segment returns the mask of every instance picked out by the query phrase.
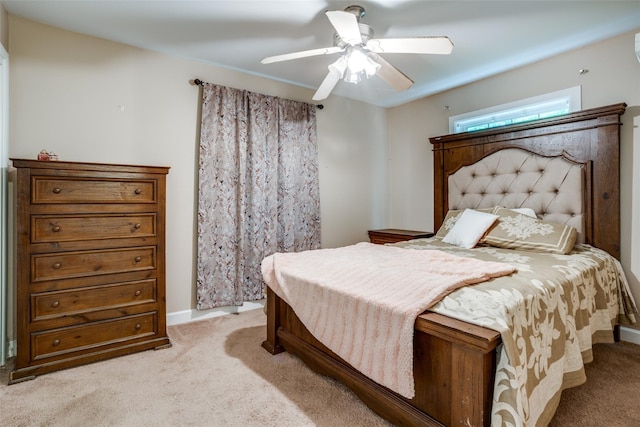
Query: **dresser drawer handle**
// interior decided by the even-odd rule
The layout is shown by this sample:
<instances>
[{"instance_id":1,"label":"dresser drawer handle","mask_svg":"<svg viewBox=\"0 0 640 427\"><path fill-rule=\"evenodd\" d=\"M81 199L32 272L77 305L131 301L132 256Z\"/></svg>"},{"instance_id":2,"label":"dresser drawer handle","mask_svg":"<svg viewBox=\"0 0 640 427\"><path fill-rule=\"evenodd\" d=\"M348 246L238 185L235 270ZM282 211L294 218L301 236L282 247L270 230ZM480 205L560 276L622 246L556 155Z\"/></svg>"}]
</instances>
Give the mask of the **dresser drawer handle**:
<instances>
[{"instance_id":1,"label":"dresser drawer handle","mask_svg":"<svg viewBox=\"0 0 640 427\"><path fill-rule=\"evenodd\" d=\"M56 225L57 226L53 226L52 229L53 232L58 232L60 231L60 227Z\"/></svg>"},{"instance_id":2,"label":"dresser drawer handle","mask_svg":"<svg viewBox=\"0 0 640 427\"><path fill-rule=\"evenodd\" d=\"M141 189L135 189L134 193L137 195L141 194L142 193Z\"/></svg>"},{"instance_id":3,"label":"dresser drawer handle","mask_svg":"<svg viewBox=\"0 0 640 427\"><path fill-rule=\"evenodd\" d=\"M54 308L60 307L58 306L60 305L59 301L55 300L57 301L55 301L50 305Z\"/></svg>"},{"instance_id":4,"label":"dresser drawer handle","mask_svg":"<svg viewBox=\"0 0 640 427\"><path fill-rule=\"evenodd\" d=\"M138 324L135 325L135 329L138 330L140 330L142 326L139 322Z\"/></svg>"},{"instance_id":5,"label":"dresser drawer handle","mask_svg":"<svg viewBox=\"0 0 640 427\"><path fill-rule=\"evenodd\" d=\"M140 290L136 290L134 294L135 296L139 296L141 295L141 291Z\"/></svg>"},{"instance_id":6,"label":"dresser drawer handle","mask_svg":"<svg viewBox=\"0 0 640 427\"><path fill-rule=\"evenodd\" d=\"M142 258L140 256L136 256L135 258L135 262L140 262Z\"/></svg>"},{"instance_id":7,"label":"dresser drawer handle","mask_svg":"<svg viewBox=\"0 0 640 427\"><path fill-rule=\"evenodd\" d=\"M139 229L141 226L141 224L140 223L136 223L134 226L135 229Z\"/></svg>"},{"instance_id":8,"label":"dresser drawer handle","mask_svg":"<svg viewBox=\"0 0 640 427\"><path fill-rule=\"evenodd\" d=\"M60 269L61 267L61 263L57 262L52 265L53 269Z\"/></svg>"},{"instance_id":9,"label":"dresser drawer handle","mask_svg":"<svg viewBox=\"0 0 640 427\"><path fill-rule=\"evenodd\" d=\"M60 339L54 339L52 342L52 346L54 346L54 347L59 345L60 343Z\"/></svg>"},{"instance_id":10,"label":"dresser drawer handle","mask_svg":"<svg viewBox=\"0 0 640 427\"><path fill-rule=\"evenodd\" d=\"M55 194L59 194L61 192L61 188L56 187L52 189L52 192Z\"/></svg>"}]
</instances>

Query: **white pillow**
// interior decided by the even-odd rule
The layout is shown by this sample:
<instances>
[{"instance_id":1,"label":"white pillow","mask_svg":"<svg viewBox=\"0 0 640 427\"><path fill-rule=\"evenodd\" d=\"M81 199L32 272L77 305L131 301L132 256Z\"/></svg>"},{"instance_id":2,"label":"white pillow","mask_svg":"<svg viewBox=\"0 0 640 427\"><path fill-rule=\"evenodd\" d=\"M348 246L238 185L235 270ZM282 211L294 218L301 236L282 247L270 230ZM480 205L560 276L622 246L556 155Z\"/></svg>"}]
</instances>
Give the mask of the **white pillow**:
<instances>
[{"instance_id":1,"label":"white pillow","mask_svg":"<svg viewBox=\"0 0 640 427\"><path fill-rule=\"evenodd\" d=\"M483 236L488 229L492 226L499 216L470 209L465 209L454 225L445 236L442 241L451 244L465 248L473 248Z\"/></svg>"},{"instance_id":2,"label":"white pillow","mask_svg":"<svg viewBox=\"0 0 640 427\"><path fill-rule=\"evenodd\" d=\"M510 210L514 211L519 213L530 217L537 218L537 215L536 215L534 210L530 208L511 208Z\"/></svg>"}]
</instances>

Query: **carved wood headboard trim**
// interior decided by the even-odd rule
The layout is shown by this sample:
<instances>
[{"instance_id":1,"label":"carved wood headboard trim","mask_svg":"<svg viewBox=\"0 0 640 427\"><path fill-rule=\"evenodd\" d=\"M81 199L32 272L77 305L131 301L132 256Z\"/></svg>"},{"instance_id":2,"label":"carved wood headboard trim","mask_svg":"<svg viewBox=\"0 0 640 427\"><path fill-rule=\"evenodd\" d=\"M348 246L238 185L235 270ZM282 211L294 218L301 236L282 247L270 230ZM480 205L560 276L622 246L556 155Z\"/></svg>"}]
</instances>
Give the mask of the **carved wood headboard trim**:
<instances>
[{"instance_id":1,"label":"carved wood headboard trim","mask_svg":"<svg viewBox=\"0 0 640 427\"><path fill-rule=\"evenodd\" d=\"M434 230L439 228L448 210L448 177L463 166L470 165L497 151L508 148L520 148L542 156L550 157L563 155L578 162L590 164L585 197L587 204L585 242L609 252L618 259L620 255L620 159L619 155L620 137L620 117L626 109L626 104L622 103L576 112L561 117L483 131L462 133L430 138L434 155Z\"/></svg>"}]
</instances>

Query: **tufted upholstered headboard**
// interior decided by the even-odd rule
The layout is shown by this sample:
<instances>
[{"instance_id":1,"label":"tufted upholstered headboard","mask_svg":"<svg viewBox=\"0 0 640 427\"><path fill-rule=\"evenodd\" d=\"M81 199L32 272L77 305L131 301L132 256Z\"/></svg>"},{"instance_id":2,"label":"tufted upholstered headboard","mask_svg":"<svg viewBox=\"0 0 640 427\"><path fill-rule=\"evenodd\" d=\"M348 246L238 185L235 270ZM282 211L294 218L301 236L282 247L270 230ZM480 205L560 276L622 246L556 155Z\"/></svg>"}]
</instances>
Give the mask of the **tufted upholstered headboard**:
<instances>
[{"instance_id":1,"label":"tufted upholstered headboard","mask_svg":"<svg viewBox=\"0 0 640 427\"><path fill-rule=\"evenodd\" d=\"M506 148L488 155L472 165L464 166L448 176L448 209L462 210L466 208L474 209L501 206L512 208L531 208L540 219L573 226L578 230L578 241L583 243L585 230L585 190L586 174L589 163L577 163L563 156L551 157L544 157L519 148Z\"/></svg>"},{"instance_id":2,"label":"tufted upholstered headboard","mask_svg":"<svg viewBox=\"0 0 640 427\"><path fill-rule=\"evenodd\" d=\"M619 161L620 119L626 108L625 103L581 111L558 118L476 132L470 132L430 138L434 154L434 227L438 230L449 209L484 208L499 205L509 208L524 207L532 208L541 219L568 224L578 228L579 241L588 243L605 250L619 259L620 253Z\"/></svg>"}]
</instances>

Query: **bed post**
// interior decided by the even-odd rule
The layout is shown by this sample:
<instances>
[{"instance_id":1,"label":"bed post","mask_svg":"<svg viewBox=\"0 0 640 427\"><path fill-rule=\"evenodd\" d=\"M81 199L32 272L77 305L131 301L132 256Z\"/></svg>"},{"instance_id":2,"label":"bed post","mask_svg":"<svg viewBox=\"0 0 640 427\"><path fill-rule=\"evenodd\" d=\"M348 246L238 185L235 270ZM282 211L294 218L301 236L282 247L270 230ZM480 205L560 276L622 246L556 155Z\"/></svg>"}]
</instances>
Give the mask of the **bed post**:
<instances>
[{"instance_id":1,"label":"bed post","mask_svg":"<svg viewBox=\"0 0 640 427\"><path fill-rule=\"evenodd\" d=\"M279 338L277 334L278 330L281 325L280 306L281 308L280 299L268 286L267 289L267 297L266 301L267 313L267 339L262 343L262 347L264 348L273 355L278 354L284 351L284 349L279 342Z\"/></svg>"},{"instance_id":2,"label":"bed post","mask_svg":"<svg viewBox=\"0 0 640 427\"><path fill-rule=\"evenodd\" d=\"M424 411L449 426L489 426L491 422L491 413L496 361L496 348L502 341L499 332L473 325L432 312L427 312L418 316L415 325L416 352L422 353L414 367L415 378L422 377L421 381L416 380L416 397L414 402Z\"/></svg>"},{"instance_id":3,"label":"bed post","mask_svg":"<svg viewBox=\"0 0 640 427\"><path fill-rule=\"evenodd\" d=\"M433 150L434 166L434 188L445 189L443 172L444 166L444 151L443 153L444 144L439 142L431 141L434 146ZM442 224L446 215L448 208L448 200L446 200L446 194L442 191L434 191L434 219L433 230L438 230Z\"/></svg>"}]
</instances>

